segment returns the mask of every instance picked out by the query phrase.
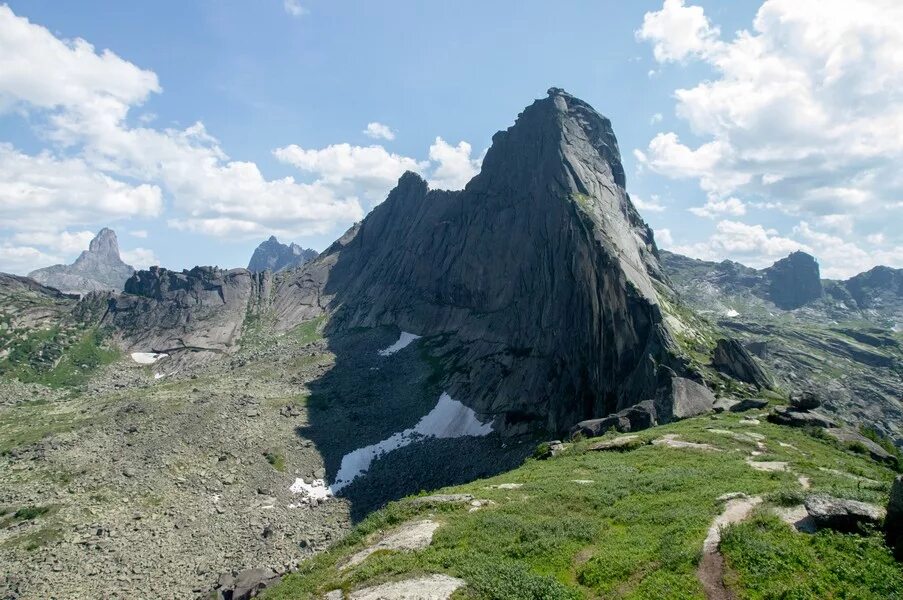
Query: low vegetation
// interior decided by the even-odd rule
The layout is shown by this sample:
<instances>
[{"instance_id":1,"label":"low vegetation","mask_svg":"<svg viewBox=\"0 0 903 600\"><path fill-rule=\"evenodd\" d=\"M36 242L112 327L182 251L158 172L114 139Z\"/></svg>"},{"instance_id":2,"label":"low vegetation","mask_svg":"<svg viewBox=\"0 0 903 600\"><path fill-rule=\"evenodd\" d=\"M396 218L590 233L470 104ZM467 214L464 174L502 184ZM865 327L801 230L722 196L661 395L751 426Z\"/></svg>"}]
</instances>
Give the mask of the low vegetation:
<instances>
[{"instance_id":1,"label":"low vegetation","mask_svg":"<svg viewBox=\"0 0 903 600\"><path fill-rule=\"evenodd\" d=\"M885 504L893 473L881 464L800 431L763 422L756 426L740 423L739 415L725 414L693 419L640 433L642 443L672 432L687 441L707 443L718 449L706 451L668 448L646 443L628 452L595 452L587 448L599 439L576 442L559 456L546 460L531 459L518 469L493 478L445 489L440 493L466 493L491 503L474 511L469 504L419 504L400 500L369 516L349 537L330 551L301 563L299 570L265 595L266 599L314 598L332 589L351 589L423 573L446 573L466 580L467 589L456 593L462 598L523 599L573 598L690 599L704 597L696 573L703 540L713 518L724 508L717 497L737 491L767 499L752 521L730 529L723 549L732 570L731 583L740 598L891 598L903 591L903 573L892 560L879 534L857 536L823 533L810 537L771 516L774 507L798 505L806 495L798 477L806 476L814 491ZM337 569L348 556L373 542L376 536L406 521L428 517L444 522L428 548L414 553L379 551L352 569ZM755 471L746 462L757 441L748 433L762 434L768 449L754 460L787 462L788 471Z\"/></svg>"}]
</instances>

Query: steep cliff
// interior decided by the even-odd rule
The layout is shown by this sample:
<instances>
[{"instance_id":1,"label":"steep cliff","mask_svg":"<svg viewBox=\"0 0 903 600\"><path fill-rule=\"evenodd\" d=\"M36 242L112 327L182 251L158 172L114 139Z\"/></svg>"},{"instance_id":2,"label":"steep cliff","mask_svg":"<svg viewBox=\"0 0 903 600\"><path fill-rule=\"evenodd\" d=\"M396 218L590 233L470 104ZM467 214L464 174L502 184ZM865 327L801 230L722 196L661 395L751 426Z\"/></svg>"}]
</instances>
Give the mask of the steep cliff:
<instances>
[{"instance_id":1,"label":"steep cliff","mask_svg":"<svg viewBox=\"0 0 903 600\"><path fill-rule=\"evenodd\" d=\"M435 339L431 357L443 366L443 384L450 394L503 427L563 430L579 420L606 415L645 400L656 400L665 419L670 413L673 375L690 375L678 354L659 305L656 287L666 287L651 230L642 220L625 190L625 176L611 123L584 102L555 87L524 110L512 127L495 135L480 172L461 192L431 190L417 174L405 173L387 199L317 259L277 285L273 308L284 330L325 311L331 315L327 334L337 335L355 328L389 326Z\"/></svg>"}]
</instances>

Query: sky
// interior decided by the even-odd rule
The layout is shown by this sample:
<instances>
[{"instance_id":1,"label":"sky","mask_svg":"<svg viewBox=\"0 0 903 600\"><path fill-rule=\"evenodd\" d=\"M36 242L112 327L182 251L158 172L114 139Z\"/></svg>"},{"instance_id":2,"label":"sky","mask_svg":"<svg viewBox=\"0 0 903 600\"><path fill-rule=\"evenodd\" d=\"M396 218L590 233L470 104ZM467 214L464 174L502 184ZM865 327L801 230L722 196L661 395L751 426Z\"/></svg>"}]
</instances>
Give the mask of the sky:
<instances>
[{"instance_id":1,"label":"sky","mask_svg":"<svg viewBox=\"0 0 903 600\"><path fill-rule=\"evenodd\" d=\"M433 188L461 189L475 173L494 133L511 125L519 112L554 85L582 98L613 121L627 175L627 189L662 248L708 260L732 259L761 268L799 248L817 257L824 277L845 278L880 264L903 268L903 4L896 0L819 0L497 1L422 2L411 0L158 0L154 2L23 0L0 4L0 271L23 274L49 264L72 261L102 226L116 229L125 260L137 267L245 266L255 246L271 235L321 251L381 201L406 169L420 172Z\"/></svg>"}]
</instances>

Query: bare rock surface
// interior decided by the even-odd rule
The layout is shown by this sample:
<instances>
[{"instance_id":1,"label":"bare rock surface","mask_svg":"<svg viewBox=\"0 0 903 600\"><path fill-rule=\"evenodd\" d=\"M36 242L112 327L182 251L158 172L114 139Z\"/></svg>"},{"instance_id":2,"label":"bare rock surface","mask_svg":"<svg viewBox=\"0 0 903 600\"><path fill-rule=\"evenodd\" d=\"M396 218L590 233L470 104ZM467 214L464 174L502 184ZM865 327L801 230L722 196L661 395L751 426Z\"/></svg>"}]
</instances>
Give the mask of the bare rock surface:
<instances>
[{"instance_id":1,"label":"bare rock surface","mask_svg":"<svg viewBox=\"0 0 903 600\"><path fill-rule=\"evenodd\" d=\"M350 600L448 600L456 590L465 586L464 580L445 575L435 574L394 582L386 583L354 591L349 596Z\"/></svg>"},{"instance_id":2,"label":"bare rock surface","mask_svg":"<svg viewBox=\"0 0 903 600\"><path fill-rule=\"evenodd\" d=\"M69 293L82 294L98 291L121 291L127 279L134 273L135 269L121 260L117 238L115 232L107 228L102 228L90 243L89 248L81 253L72 265L56 265L32 271L28 276L41 284Z\"/></svg>"},{"instance_id":3,"label":"bare rock surface","mask_svg":"<svg viewBox=\"0 0 903 600\"><path fill-rule=\"evenodd\" d=\"M391 531L374 544L353 555L340 567L346 569L361 563L368 557L375 552L383 550L404 551L414 551L428 547L432 541L434 532L442 525L434 520L427 519L407 523L395 530Z\"/></svg>"}]
</instances>

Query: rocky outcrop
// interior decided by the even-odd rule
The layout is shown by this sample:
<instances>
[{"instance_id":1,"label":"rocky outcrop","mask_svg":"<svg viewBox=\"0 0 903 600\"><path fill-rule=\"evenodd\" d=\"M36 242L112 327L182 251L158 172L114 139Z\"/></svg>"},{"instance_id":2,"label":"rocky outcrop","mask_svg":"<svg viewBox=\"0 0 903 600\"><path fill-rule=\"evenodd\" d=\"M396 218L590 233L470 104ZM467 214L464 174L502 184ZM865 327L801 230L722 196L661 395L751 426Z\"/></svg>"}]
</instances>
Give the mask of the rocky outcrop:
<instances>
[{"instance_id":1,"label":"rocky outcrop","mask_svg":"<svg viewBox=\"0 0 903 600\"><path fill-rule=\"evenodd\" d=\"M832 428L837 426L837 423L831 418L823 414L812 411L795 409L791 407L781 406L776 406L767 417L770 422L782 425L796 427L809 427Z\"/></svg>"},{"instance_id":2,"label":"rocky outcrop","mask_svg":"<svg viewBox=\"0 0 903 600\"><path fill-rule=\"evenodd\" d=\"M117 238L114 231L104 227L90 243L88 250L82 252L72 265L56 265L32 271L28 276L41 284L55 288L68 293L84 294L94 291L121 291L126 281L135 272L134 268L121 261Z\"/></svg>"},{"instance_id":3,"label":"rocky outcrop","mask_svg":"<svg viewBox=\"0 0 903 600\"><path fill-rule=\"evenodd\" d=\"M881 507L863 502L833 497L825 494L815 494L806 498L805 505L807 511L814 521L817 528L827 528L843 532L858 532L862 526L875 526L880 525L885 515L885 510Z\"/></svg>"},{"instance_id":4,"label":"rocky outcrop","mask_svg":"<svg viewBox=\"0 0 903 600\"><path fill-rule=\"evenodd\" d=\"M524 110L512 127L495 135L480 172L461 192L429 190L426 182L414 173L405 173L387 199L322 255L277 285L274 311L283 330L324 311L331 312L327 335L358 327L391 326L433 339L430 352L442 368L442 383L448 392L506 431L541 428L559 432L586 418L603 417L649 399L664 407L673 403L670 375L693 377L678 355L658 301L656 285L666 287L652 233L633 205L625 189L625 176L611 123L584 102L556 88Z\"/></svg>"},{"instance_id":5,"label":"rocky outcrop","mask_svg":"<svg viewBox=\"0 0 903 600\"><path fill-rule=\"evenodd\" d=\"M868 454L874 460L893 466L897 464L897 458L879 444L854 430L847 428L834 428L825 430L826 434L832 437L842 444Z\"/></svg>"},{"instance_id":6,"label":"rocky outcrop","mask_svg":"<svg viewBox=\"0 0 903 600\"><path fill-rule=\"evenodd\" d=\"M812 256L801 251L797 251L778 261L764 271L765 277L768 284L768 295L770 300L779 307L785 309L792 309L800 307L822 296L823 292L818 264Z\"/></svg>"},{"instance_id":7,"label":"rocky outcrop","mask_svg":"<svg viewBox=\"0 0 903 600\"><path fill-rule=\"evenodd\" d=\"M103 324L112 326L118 333L126 349L133 351L169 353L180 350L227 352L236 349L248 309L256 309L261 298L267 297L272 278L266 273L255 275L244 269L224 270L212 267L197 267L179 272L153 266L150 270L138 272L126 282L125 293L111 298Z\"/></svg>"},{"instance_id":8,"label":"rocky outcrop","mask_svg":"<svg viewBox=\"0 0 903 600\"><path fill-rule=\"evenodd\" d=\"M712 364L716 369L732 378L752 384L759 388L769 388L773 385L770 378L744 347L736 340L732 338L722 338L717 341L713 356Z\"/></svg>"},{"instance_id":9,"label":"rocky outcrop","mask_svg":"<svg viewBox=\"0 0 903 600\"><path fill-rule=\"evenodd\" d=\"M253 273L269 270L273 273L298 267L316 258L318 253L311 249L306 249L295 243L288 245L280 243L274 235L267 240L261 243L255 250L250 260L247 269Z\"/></svg>"}]
</instances>

